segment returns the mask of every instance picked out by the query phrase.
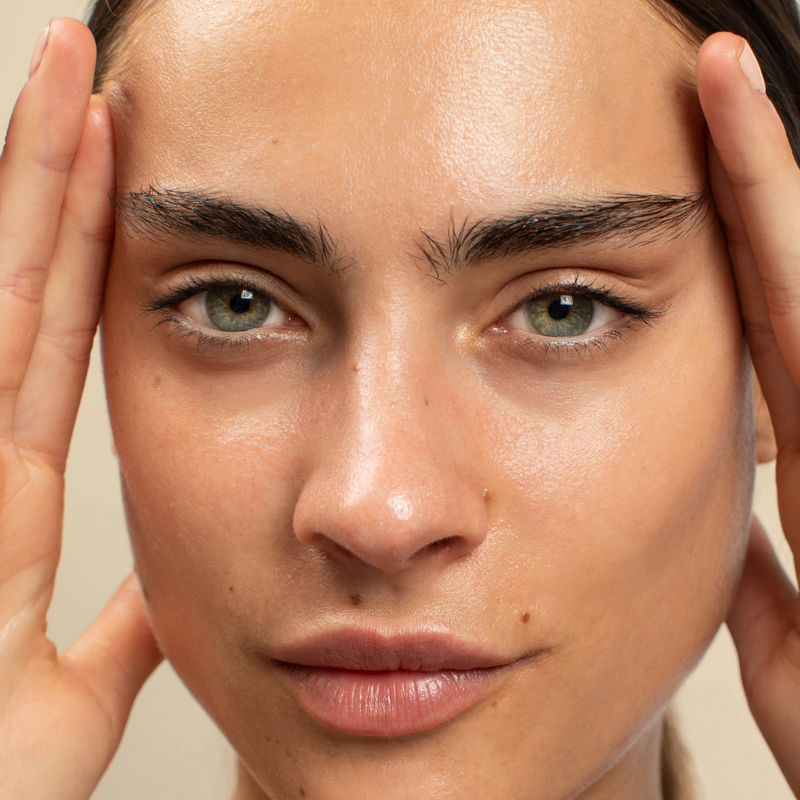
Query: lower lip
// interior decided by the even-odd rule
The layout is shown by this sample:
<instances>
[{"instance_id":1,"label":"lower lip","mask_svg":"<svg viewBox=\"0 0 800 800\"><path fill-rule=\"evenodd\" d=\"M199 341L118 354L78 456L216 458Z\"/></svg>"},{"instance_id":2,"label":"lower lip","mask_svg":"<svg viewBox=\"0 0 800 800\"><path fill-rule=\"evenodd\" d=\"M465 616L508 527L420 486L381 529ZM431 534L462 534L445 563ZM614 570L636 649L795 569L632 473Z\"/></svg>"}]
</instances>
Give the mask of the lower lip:
<instances>
[{"instance_id":1,"label":"lower lip","mask_svg":"<svg viewBox=\"0 0 800 800\"><path fill-rule=\"evenodd\" d=\"M318 721L337 731L349 734L369 736L401 736L430 730L449 721L473 706L488 693L501 673L507 670L507 666L482 669L429 672L396 670L392 671L362 671L283 664L281 668L301 706Z\"/></svg>"}]
</instances>

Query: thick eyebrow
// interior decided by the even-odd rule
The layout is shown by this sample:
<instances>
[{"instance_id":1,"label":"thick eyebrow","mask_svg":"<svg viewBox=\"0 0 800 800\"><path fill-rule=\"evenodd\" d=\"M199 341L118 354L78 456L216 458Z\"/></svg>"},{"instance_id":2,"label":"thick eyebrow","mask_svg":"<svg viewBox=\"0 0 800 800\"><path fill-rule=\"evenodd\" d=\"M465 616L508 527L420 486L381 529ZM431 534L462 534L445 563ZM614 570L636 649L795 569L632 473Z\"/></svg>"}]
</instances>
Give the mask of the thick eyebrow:
<instances>
[{"instance_id":1,"label":"thick eyebrow","mask_svg":"<svg viewBox=\"0 0 800 800\"><path fill-rule=\"evenodd\" d=\"M470 264L551 248L562 248L602 241L612 241L617 244L645 244L664 237L674 238L685 235L707 216L711 206L709 190L689 195L622 194L585 201L559 201L527 211L471 222L465 220L458 224L452 215L448 231L443 241L428 231L422 231L422 241L417 242L423 258L438 279ZM270 210L201 191L186 191L151 186L143 191L118 194L115 199L117 219L123 231L155 239L164 235L211 238L285 253L336 272L341 272L356 259L344 253L320 220L314 227L297 220L283 210Z\"/></svg>"},{"instance_id":2,"label":"thick eyebrow","mask_svg":"<svg viewBox=\"0 0 800 800\"><path fill-rule=\"evenodd\" d=\"M115 207L118 223L124 232L157 240L164 236L203 237L282 252L334 271L340 271L343 255L321 221L313 226L297 220L283 210L270 210L258 206L243 204L228 198L202 192L167 189L151 186L145 190L120 194L115 197Z\"/></svg>"},{"instance_id":3,"label":"thick eyebrow","mask_svg":"<svg viewBox=\"0 0 800 800\"><path fill-rule=\"evenodd\" d=\"M443 240L426 231L422 232L423 239L418 244L424 258L438 278L475 263L551 248L562 248L611 240L620 246L627 244L646 244L664 238L676 238L687 234L707 216L711 207L709 191L705 190L700 193L682 196L638 194L621 194L584 202L557 202L529 211L470 223L466 220L459 225L452 216L447 236Z\"/></svg>"}]
</instances>

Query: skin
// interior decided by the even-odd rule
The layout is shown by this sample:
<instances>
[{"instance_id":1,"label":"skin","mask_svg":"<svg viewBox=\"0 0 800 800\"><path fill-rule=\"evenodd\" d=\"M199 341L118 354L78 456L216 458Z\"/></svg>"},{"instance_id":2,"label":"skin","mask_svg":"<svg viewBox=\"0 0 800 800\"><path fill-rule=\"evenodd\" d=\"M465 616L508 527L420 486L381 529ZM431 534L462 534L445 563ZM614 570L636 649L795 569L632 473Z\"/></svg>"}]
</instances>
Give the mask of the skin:
<instances>
[{"instance_id":1,"label":"skin","mask_svg":"<svg viewBox=\"0 0 800 800\"><path fill-rule=\"evenodd\" d=\"M331 11L248 0L192 5L166 0L142 16L104 93L90 102L91 38L78 22L55 22L43 63L22 94L0 167L0 246L7 252L0 315L18 336L2 337L5 497L0 526L0 753L0 786L12 797L88 798L116 746L133 697L163 651L243 759L237 800L425 796L536 800L659 798L660 715L726 616L738 646L750 705L793 790L800 791L800 652L794 591L750 513L755 431L750 368L742 321L775 426L782 519L791 545L797 545L797 447L800 440L800 266L788 236L800 213L800 179L770 101L749 86L738 63L741 40L725 33L711 38L697 56L697 97L690 46L647 6L635 0L604 2L602 14L578 1L526 5L341 2ZM103 333L108 393L139 580L129 580L94 627L68 653L57 656L42 632L57 559L63 466L110 251L112 220L103 198L116 178L118 196L150 186L207 190L324 225L344 252L334 271L263 249L117 229L105 293ZM446 630L519 662L484 701L446 725L409 737L357 737L334 733L303 712L266 661L298 636L347 624ZM695 194L710 177L716 206L683 235L590 244L492 260L436 275L420 253L421 231L443 240L451 220L493 218L544 204L628 193ZM184 303L173 320L141 308L183 276L230 273L232 263L258 278L291 315L244 348L203 346L169 326L193 324ZM614 318L604 346L549 351L512 310L533 290L578 276L661 312L650 324ZM82 736L52 737L67 719ZM769 442L766 415L760 414L760 440Z\"/></svg>"}]
</instances>

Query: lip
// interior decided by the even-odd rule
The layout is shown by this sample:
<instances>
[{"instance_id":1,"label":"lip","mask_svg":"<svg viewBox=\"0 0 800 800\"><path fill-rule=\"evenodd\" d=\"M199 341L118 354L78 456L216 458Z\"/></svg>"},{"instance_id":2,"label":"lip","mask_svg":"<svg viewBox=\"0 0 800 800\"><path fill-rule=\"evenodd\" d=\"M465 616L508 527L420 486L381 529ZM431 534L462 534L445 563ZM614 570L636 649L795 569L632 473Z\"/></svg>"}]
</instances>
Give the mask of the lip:
<instances>
[{"instance_id":1,"label":"lip","mask_svg":"<svg viewBox=\"0 0 800 800\"><path fill-rule=\"evenodd\" d=\"M378 630L342 629L297 642L281 649L274 661L279 673L301 706L320 723L339 732L367 736L399 736L423 732L444 724L475 705L489 693L508 670L522 659L505 657L441 633L421 632L390 634Z\"/></svg>"}]
</instances>

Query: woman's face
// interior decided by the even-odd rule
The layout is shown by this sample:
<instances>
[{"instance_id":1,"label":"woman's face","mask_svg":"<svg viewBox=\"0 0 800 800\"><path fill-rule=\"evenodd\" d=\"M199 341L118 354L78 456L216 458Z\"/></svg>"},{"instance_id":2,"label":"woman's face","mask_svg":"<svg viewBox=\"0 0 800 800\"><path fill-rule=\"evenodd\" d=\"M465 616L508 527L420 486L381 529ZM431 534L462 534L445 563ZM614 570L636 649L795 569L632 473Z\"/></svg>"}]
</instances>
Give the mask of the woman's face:
<instances>
[{"instance_id":1,"label":"woman's face","mask_svg":"<svg viewBox=\"0 0 800 800\"><path fill-rule=\"evenodd\" d=\"M707 201L704 126L691 79L689 45L641 0L516 2L161 0L135 21L107 90L117 125L119 226L102 325L108 392L136 561L156 635L174 666L231 741L261 789L271 798L479 798L490 800L656 797L660 712L723 620L739 573L752 474L749 374L725 244Z\"/></svg>"}]
</instances>

